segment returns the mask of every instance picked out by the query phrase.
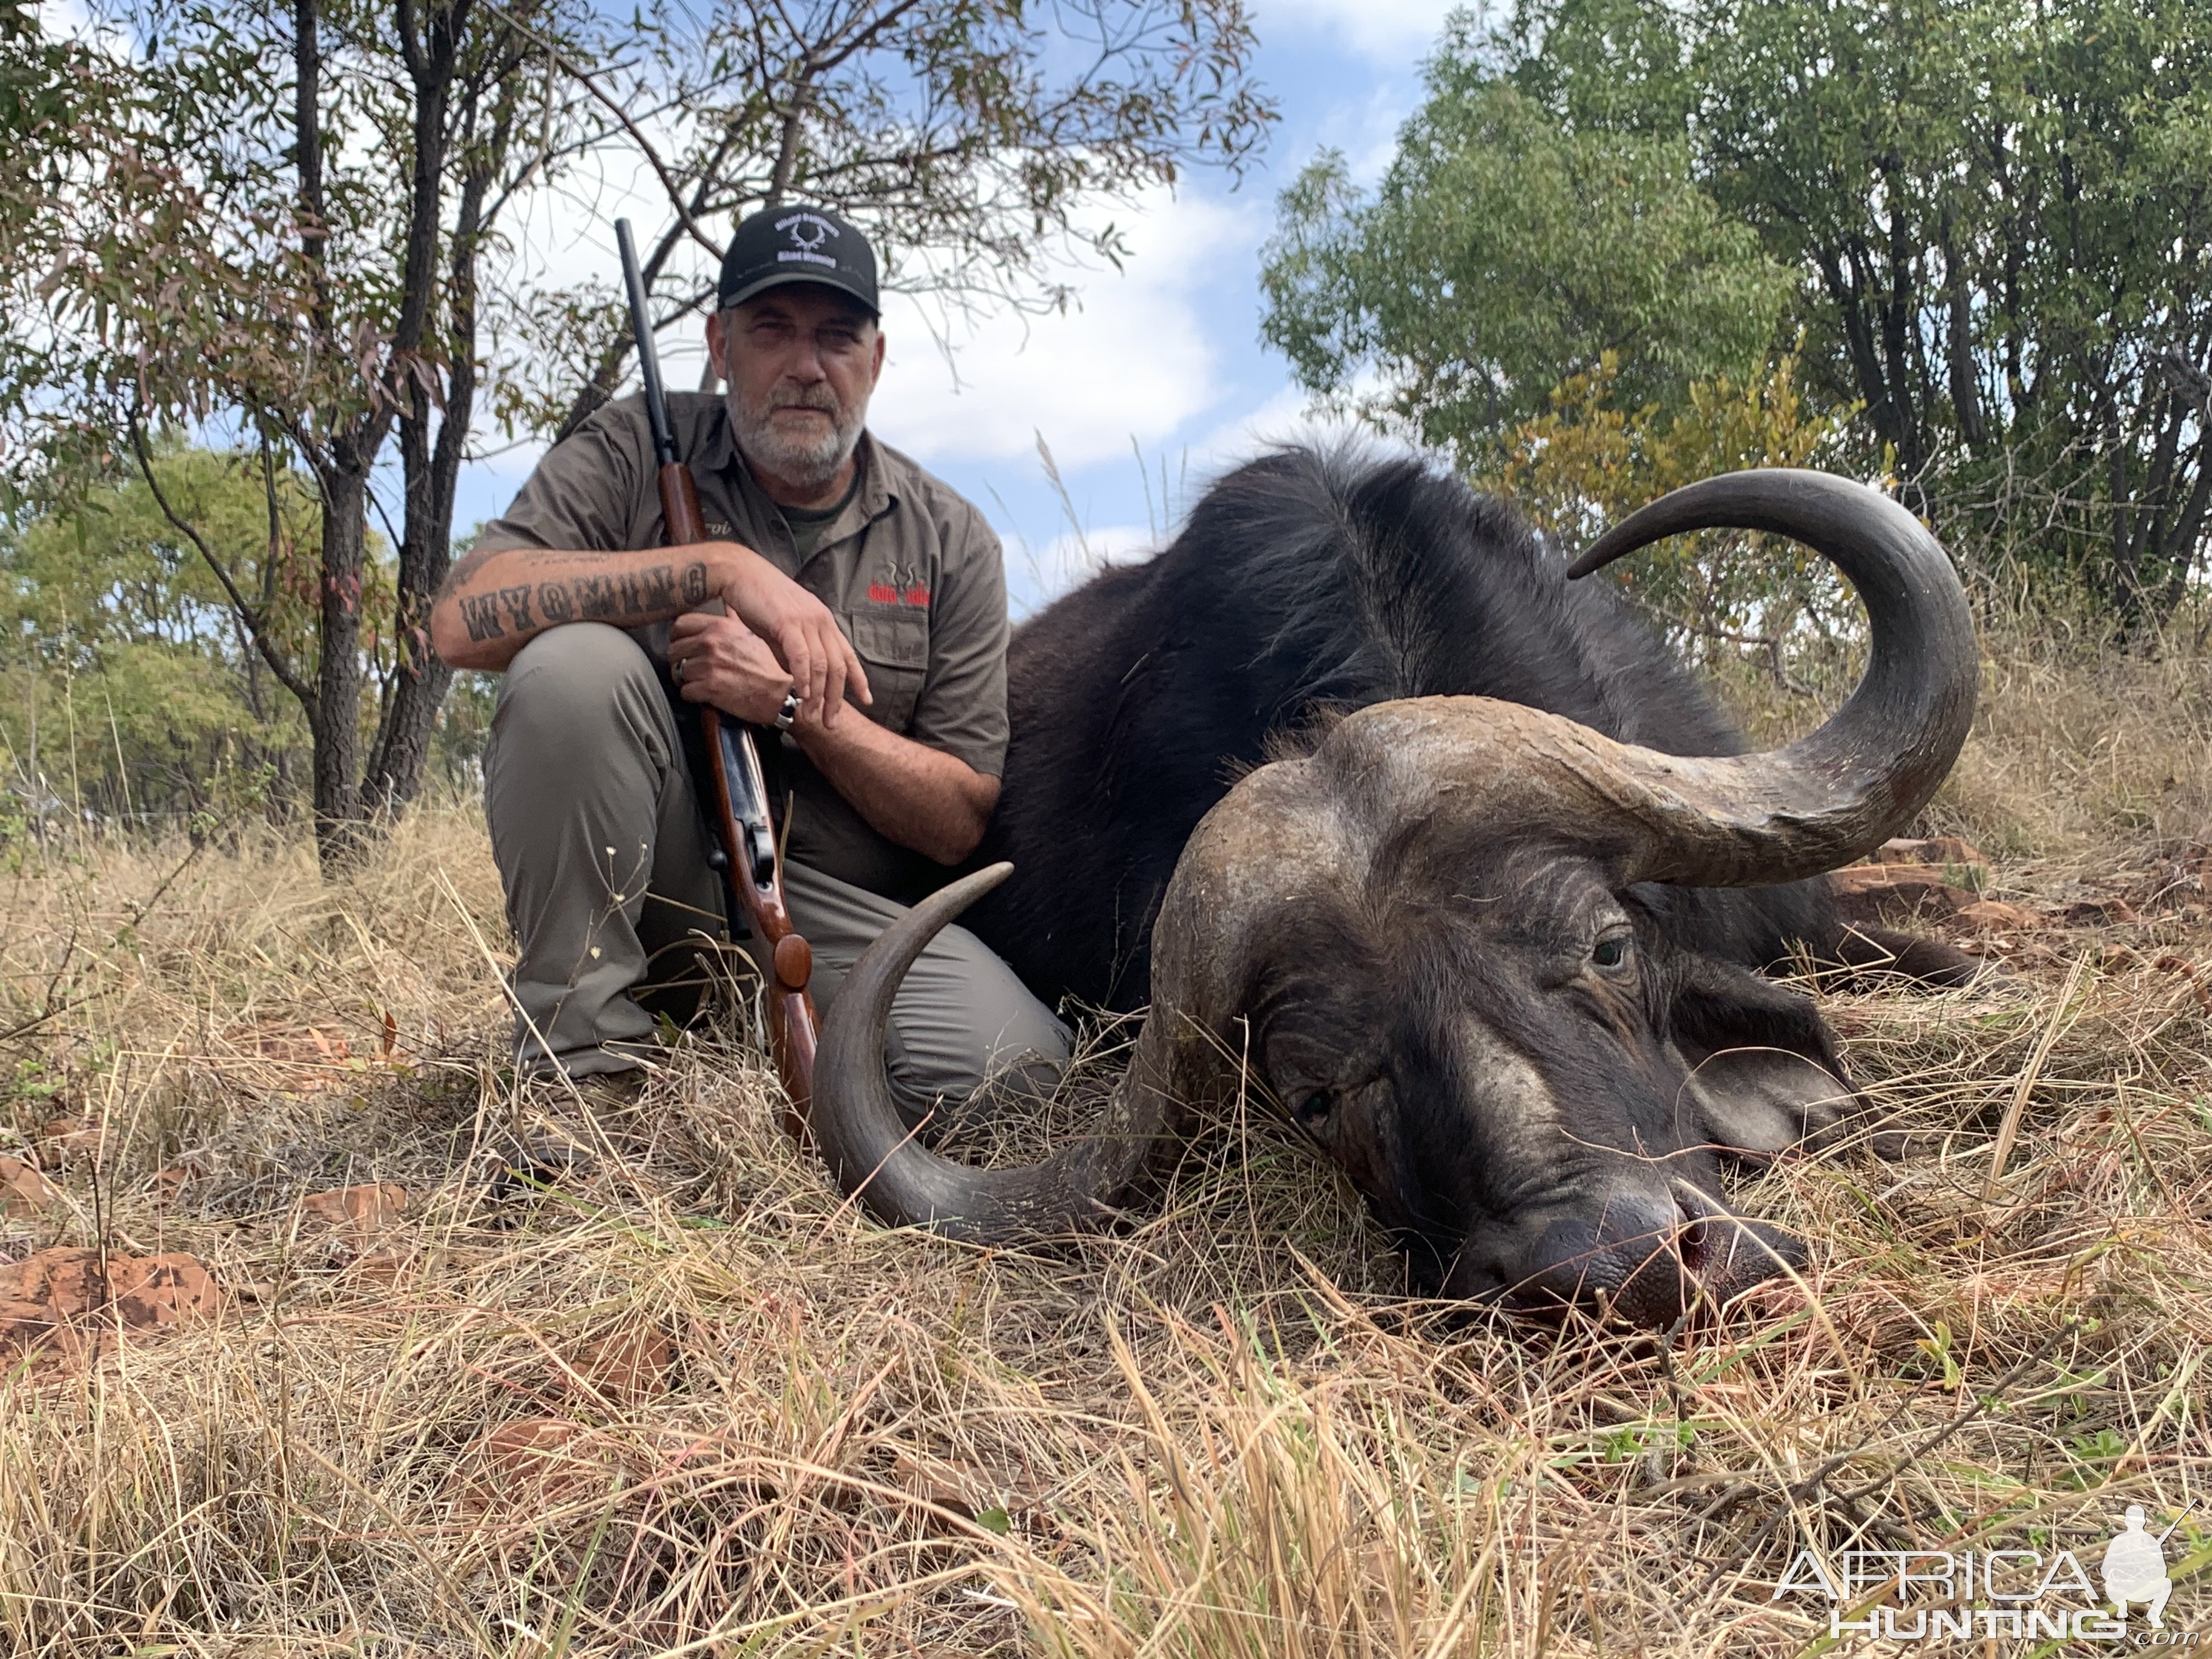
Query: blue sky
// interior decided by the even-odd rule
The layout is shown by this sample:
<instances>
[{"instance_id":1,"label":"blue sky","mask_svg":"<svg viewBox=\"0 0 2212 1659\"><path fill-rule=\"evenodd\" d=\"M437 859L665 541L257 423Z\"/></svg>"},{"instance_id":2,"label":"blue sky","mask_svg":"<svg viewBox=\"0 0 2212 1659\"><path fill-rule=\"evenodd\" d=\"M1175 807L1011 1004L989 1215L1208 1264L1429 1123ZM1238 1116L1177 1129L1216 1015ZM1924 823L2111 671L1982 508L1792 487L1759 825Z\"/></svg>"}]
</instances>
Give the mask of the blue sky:
<instances>
[{"instance_id":1,"label":"blue sky","mask_svg":"<svg viewBox=\"0 0 2212 1659\"><path fill-rule=\"evenodd\" d=\"M1018 615L1081 577L1087 561L1141 551L1203 482L1267 442L1310 428L1285 361L1260 343L1259 249L1274 224L1274 196L1324 144L1342 149L1364 182L1386 166L1398 127L1419 100L1419 66L1451 8L1446 0L1256 0L1257 70L1282 112L1261 155L1235 190L1219 173L1189 174L1180 190L1112 208L1133 252L1124 269L1076 272L1079 302L1066 316L988 318L952 339L949 362L911 301L895 297L885 307L890 356L871 414L878 436L919 459L981 507L1006 542L1011 598ZM535 458L523 448L471 465L460 483L457 528L498 512ZM601 206L588 226L573 225L551 263L612 261L611 210ZM1051 449L1067 492L1064 506L1038 457L1038 434ZM671 384L690 384L697 369L676 349L667 353Z\"/></svg>"}]
</instances>

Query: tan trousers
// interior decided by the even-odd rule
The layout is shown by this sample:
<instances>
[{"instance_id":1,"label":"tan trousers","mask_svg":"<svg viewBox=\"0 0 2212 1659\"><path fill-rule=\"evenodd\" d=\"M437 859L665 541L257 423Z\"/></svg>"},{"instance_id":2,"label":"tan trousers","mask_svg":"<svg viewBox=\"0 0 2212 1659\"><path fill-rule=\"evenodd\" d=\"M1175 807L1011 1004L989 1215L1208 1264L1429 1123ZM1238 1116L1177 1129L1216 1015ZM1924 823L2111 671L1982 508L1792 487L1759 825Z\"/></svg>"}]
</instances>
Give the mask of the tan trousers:
<instances>
[{"instance_id":1,"label":"tan trousers","mask_svg":"<svg viewBox=\"0 0 2212 1659\"><path fill-rule=\"evenodd\" d=\"M624 632L600 623L573 623L547 630L522 648L503 677L485 761L487 817L519 955L511 983L517 1011L514 1049L519 1070L586 1075L629 1069L653 1047L656 1008L692 1001L698 984L697 935L725 935L721 880L705 861L711 842L683 758L674 719L651 660ZM989 1076L1018 1071L1027 1090L1042 1084L1070 1052L1068 1030L975 935L956 926L941 932L910 971L892 1008L887 1058L895 1097L913 1121L939 1100L963 1102ZM785 895L795 927L814 951L814 1000L825 1016L850 966L902 907L814 870L787 864Z\"/></svg>"}]
</instances>

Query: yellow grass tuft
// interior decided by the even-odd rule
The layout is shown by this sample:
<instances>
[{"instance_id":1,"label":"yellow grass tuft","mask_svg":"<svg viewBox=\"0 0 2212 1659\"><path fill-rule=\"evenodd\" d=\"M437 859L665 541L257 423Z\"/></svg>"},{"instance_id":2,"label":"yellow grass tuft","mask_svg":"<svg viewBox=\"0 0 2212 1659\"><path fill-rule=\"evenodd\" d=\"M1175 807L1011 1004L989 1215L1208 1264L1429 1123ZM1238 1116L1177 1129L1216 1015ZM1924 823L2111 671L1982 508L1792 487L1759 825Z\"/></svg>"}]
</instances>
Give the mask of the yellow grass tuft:
<instances>
[{"instance_id":1,"label":"yellow grass tuft","mask_svg":"<svg viewBox=\"0 0 2212 1659\"><path fill-rule=\"evenodd\" d=\"M2157 708L2131 667L2102 681L2010 660L1946 811L1999 859L1998 890L2060 904L2092 882L2124 886L2139 921L2043 935L2010 981L1958 994L1827 994L1854 1067L1917 1150L1893 1164L1853 1146L1741 1182L1740 1200L1814 1242L1809 1279L1668 1340L1449 1316L1398 1299L1399 1265L1333 1176L1257 1111L1213 1125L1165 1193L1119 1236L1032 1250L974 1250L869 1224L780 1134L773 1082L738 1028L713 1030L668 1053L646 1096L642 1134L554 1187L517 1183L498 1156L513 1126L547 1106L504 1075L498 889L471 810L422 810L355 877L326 884L297 842L15 848L0 923L0 1152L40 1165L57 1201L0 1212L0 1259L58 1244L197 1255L224 1288L222 1317L118 1346L91 1368L15 1353L0 1384L0 1650L27 1656L854 1654L1109 1656L1800 1653L1825 1644L1826 1605L1771 1589L1799 1549L2072 1547L2090 1565L2130 1501L2164 1522L2207 1490L2205 1338L2212 1333L2212 942L2191 895L2161 880L2206 775L2201 754L2136 828L2084 780L2143 781L2145 752L2202 718L2183 686ZM2212 1561L2201 1506L2167 1547L2180 1575ZM2166 1615L2188 1628L2212 1610L2191 1577Z\"/></svg>"}]
</instances>

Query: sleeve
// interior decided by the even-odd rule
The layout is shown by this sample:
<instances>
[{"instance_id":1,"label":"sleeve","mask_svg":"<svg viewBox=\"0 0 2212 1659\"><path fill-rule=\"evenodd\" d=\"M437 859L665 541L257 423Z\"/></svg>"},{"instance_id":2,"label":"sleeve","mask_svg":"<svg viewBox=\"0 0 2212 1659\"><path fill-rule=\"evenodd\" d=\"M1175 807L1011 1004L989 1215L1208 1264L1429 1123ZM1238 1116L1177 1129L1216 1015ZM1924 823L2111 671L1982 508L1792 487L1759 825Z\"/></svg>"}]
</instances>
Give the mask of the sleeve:
<instances>
[{"instance_id":1,"label":"sleeve","mask_svg":"<svg viewBox=\"0 0 2212 1659\"><path fill-rule=\"evenodd\" d=\"M603 406L544 454L504 514L485 524L474 544L474 550L497 551L520 548L569 550L626 550L633 545L633 509L645 471L641 440L645 428L629 398Z\"/></svg>"},{"instance_id":2,"label":"sleeve","mask_svg":"<svg viewBox=\"0 0 2212 1659\"><path fill-rule=\"evenodd\" d=\"M949 525L938 593L933 596L928 669L908 733L914 740L956 756L984 776L1001 775L1008 735L1006 683L1007 605L1000 546L996 537L975 510L964 504Z\"/></svg>"}]
</instances>

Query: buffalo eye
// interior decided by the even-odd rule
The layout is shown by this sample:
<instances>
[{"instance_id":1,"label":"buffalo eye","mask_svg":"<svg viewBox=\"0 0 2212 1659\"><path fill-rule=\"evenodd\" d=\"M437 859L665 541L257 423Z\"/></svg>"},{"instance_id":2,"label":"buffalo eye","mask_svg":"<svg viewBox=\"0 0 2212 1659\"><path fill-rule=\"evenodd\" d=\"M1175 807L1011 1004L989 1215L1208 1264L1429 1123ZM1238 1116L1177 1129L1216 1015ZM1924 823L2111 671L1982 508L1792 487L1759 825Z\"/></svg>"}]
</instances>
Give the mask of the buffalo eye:
<instances>
[{"instance_id":1,"label":"buffalo eye","mask_svg":"<svg viewBox=\"0 0 2212 1659\"><path fill-rule=\"evenodd\" d=\"M1292 1117L1299 1126L1310 1131L1316 1130L1326 1122L1334 1109L1336 1103L1334 1092L1322 1089L1310 1089L1294 1094L1290 1103Z\"/></svg>"},{"instance_id":2,"label":"buffalo eye","mask_svg":"<svg viewBox=\"0 0 2212 1659\"><path fill-rule=\"evenodd\" d=\"M1603 972L1618 972L1629 965L1632 953L1632 940L1626 933L1614 933L1601 937L1592 947L1589 960L1594 967Z\"/></svg>"}]
</instances>

